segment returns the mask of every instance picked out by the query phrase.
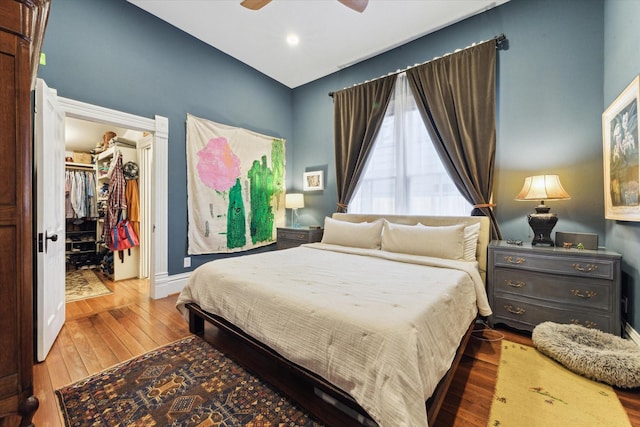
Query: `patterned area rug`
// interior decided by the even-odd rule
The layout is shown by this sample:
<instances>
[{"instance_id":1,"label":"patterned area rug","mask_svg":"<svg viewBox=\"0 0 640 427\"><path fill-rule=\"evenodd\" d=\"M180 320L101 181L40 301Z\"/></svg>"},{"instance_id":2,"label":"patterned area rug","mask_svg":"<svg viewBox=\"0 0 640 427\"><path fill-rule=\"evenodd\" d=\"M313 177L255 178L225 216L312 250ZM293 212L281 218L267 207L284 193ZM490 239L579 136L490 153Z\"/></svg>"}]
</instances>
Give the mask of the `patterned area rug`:
<instances>
[{"instance_id":1,"label":"patterned area rug","mask_svg":"<svg viewBox=\"0 0 640 427\"><path fill-rule=\"evenodd\" d=\"M81 269L68 271L65 276L65 292L66 302L70 302L105 295L113 293L96 275L95 271L88 269Z\"/></svg>"},{"instance_id":2,"label":"patterned area rug","mask_svg":"<svg viewBox=\"0 0 640 427\"><path fill-rule=\"evenodd\" d=\"M627 415L615 392L610 386L589 380L568 370L558 363L539 352L534 348L503 340L498 377L488 425L495 427L516 427L589 426L626 427L631 425Z\"/></svg>"},{"instance_id":3,"label":"patterned area rug","mask_svg":"<svg viewBox=\"0 0 640 427\"><path fill-rule=\"evenodd\" d=\"M228 358L199 337L190 336L135 358L56 391L67 426L204 426L231 427L322 426L286 397Z\"/></svg>"}]
</instances>

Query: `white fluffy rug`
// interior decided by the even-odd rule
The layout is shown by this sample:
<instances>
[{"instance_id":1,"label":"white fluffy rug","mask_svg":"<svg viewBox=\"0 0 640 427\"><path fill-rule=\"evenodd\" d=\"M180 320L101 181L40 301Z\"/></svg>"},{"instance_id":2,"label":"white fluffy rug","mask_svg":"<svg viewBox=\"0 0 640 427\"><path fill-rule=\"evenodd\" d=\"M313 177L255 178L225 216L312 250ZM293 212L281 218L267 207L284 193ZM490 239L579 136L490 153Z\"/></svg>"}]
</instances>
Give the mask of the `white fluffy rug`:
<instances>
[{"instance_id":1,"label":"white fluffy rug","mask_svg":"<svg viewBox=\"0 0 640 427\"><path fill-rule=\"evenodd\" d=\"M572 371L589 378L622 388L635 388L640 387L640 348L633 342L605 332L576 325L545 322L535 326L532 335L533 344L539 351L559 362Z\"/></svg>"}]
</instances>

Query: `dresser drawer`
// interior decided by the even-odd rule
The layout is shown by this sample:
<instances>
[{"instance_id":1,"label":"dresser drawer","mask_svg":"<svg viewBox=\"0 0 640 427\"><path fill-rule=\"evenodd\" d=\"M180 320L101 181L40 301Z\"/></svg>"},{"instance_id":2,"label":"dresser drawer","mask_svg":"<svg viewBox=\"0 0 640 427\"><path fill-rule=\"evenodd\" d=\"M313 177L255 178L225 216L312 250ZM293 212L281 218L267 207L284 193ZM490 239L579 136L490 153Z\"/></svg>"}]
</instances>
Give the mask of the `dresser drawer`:
<instances>
[{"instance_id":1,"label":"dresser drawer","mask_svg":"<svg viewBox=\"0 0 640 427\"><path fill-rule=\"evenodd\" d=\"M282 239L285 240L292 240L298 242L308 242L311 234L308 230L300 230L282 229L278 229L278 240Z\"/></svg>"},{"instance_id":2,"label":"dresser drawer","mask_svg":"<svg viewBox=\"0 0 640 427\"><path fill-rule=\"evenodd\" d=\"M492 281L494 293L515 295L565 304L570 304L575 306L608 311L613 309L613 288L610 282L600 279L545 274L531 271L503 268L495 268Z\"/></svg>"},{"instance_id":3,"label":"dresser drawer","mask_svg":"<svg viewBox=\"0 0 640 427\"><path fill-rule=\"evenodd\" d=\"M282 249L286 249L301 246L301 241L282 239L278 239L276 246L276 249L280 250Z\"/></svg>"},{"instance_id":4,"label":"dresser drawer","mask_svg":"<svg viewBox=\"0 0 640 427\"><path fill-rule=\"evenodd\" d=\"M496 250L494 254L494 265L497 267L508 267L534 271L538 271L545 272L583 277L592 277L613 280L615 271L615 260L605 259L598 259L584 256L556 255L542 255L527 253L520 251Z\"/></svg>"},{"instance_id":5,"label":"dresser drawer","mask_svg":"<svg viewBox=\"0 0 640 427\"><path fill-rule=\"evenodd\" d=\"M527 330L532 331L537 324L548 321L565 324L577 324L591 328L595 328L618 335L620 334L619 327L616 326L616 321L606 314L600 314L596 312L560 306L548 305L542 305L535 301L506 298L499 296L495 296L493 311L494 322L498 323L503 320L512 325L517 322L521 328Z\"/></svg>"}]
</instances>

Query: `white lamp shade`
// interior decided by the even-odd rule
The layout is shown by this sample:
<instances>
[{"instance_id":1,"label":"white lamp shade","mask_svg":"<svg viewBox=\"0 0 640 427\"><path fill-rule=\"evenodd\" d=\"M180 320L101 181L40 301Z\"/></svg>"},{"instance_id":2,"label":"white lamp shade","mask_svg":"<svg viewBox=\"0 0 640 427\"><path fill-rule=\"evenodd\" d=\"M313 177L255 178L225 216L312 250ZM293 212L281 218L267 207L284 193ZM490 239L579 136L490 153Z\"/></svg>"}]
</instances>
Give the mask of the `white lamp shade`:
<instances>
[{"instance_id":1,"label":"white lamp shade","mask_svg":"<svg viewBox=\"0 0 640 427\"><path fill-rule=\"evenodd\" d=\"M565 191L560 182L558 175L540 175L527 177L526 176L524 185L522 189L515 199L518 200L555 200L570 199L570 195Z\"/></svg>"},{"instance_id":2,"label":"white lamp shade","mask_svg":"<svg viewBox=\"0 0 640 427\"><path fill-rule=\"evenodd\" d=\"M286 194L285 199L285 208L291 209L304 208L304 197L302 193L293 193L289 194Z\"/></svg>"}]
</instances>

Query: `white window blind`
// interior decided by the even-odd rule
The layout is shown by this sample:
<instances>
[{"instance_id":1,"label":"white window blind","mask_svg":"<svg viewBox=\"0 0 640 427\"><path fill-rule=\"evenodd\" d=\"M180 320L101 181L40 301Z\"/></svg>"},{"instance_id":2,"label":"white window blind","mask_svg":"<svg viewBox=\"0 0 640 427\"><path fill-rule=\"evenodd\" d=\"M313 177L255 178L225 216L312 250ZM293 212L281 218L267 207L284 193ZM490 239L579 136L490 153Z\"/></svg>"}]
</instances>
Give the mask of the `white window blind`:
<instances>
[{"instance_id":1,"label":"white window blind","mask_svg":"<svg viewBox=\"0 0 640 427\"><path fill-rule=\"evenodd\" d=\"M401 72L398 76L393 95L383 121L381 128L355 192L348 205L348 212L355 213L441 215L451 215L468 216L472 209L471 205L462 197L445 170L435 150L418 111L405 74Z\"/></svg>"}]
</instances>

